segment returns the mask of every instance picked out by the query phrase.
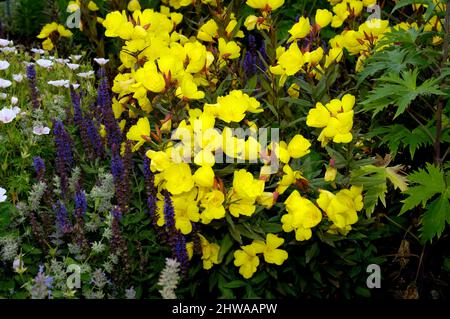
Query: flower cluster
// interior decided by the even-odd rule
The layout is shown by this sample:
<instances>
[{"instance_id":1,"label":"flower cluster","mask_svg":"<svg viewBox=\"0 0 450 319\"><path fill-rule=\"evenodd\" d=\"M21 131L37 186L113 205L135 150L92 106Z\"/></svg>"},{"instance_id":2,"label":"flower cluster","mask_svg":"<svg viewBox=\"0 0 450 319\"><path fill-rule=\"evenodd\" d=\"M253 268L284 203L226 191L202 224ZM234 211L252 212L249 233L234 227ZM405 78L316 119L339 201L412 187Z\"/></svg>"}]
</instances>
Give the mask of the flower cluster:
<instances>
[{"instance_id":1,"label":"flower cluster","mask_svg":"<svg viewBox=\"0 0 450 319\"><path fill-rule=\"evenodd\" d=\"M248 279L252 277L260 263L260 260L258 254L263 254L265 262L281 266L288 257L288 253L286 251L278 248L284 243L284 239L269 233L267 236L265 241L259 240L254 240L250 245L242 246L241 249L234 252L234 265L239 267L239 272L244 278Z\"/></svg>"},{"instance_id":2,"label":"flower cluster","mask_svg":"<svg viewBox=\"0 0 450 319\"><path fill-rule=\"evenodd\" d=\"M355 97L347 93L341 100L337 99L332 100L324 106L322 103L318 102L315 107L309 111L306 124L311 127L319 128L323 128L318 138L324 147L331 140L335 143L350 143L354 137L351 132L353 125L353 121L354 113L353 109L355 102Z\"/></svg>"}]
</instances>

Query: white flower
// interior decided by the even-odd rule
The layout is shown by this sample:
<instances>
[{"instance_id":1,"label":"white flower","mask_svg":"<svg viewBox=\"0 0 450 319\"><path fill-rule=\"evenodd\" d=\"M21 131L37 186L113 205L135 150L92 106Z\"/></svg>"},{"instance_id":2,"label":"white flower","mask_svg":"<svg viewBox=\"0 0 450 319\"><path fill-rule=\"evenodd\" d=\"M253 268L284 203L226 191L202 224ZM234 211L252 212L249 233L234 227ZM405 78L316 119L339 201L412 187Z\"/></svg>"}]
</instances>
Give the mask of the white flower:
<instances>
[{"instance_id":1,"label":"white flower","mask_svg":"<svg viewBox=\"0 0 450 319\"><path fill-rule=\"evenodd\" d=\"M13 80L19 83L23 81L24 76L21 74L13 74Z\"/></svg>"},{"instance_id":2,"label":"white flower","mask_svg":"<svg viewBox=\"0 0 450 319\"><path fill-rule=\"evenodd\" d=\"M7 53L17 53L17 51L15 47L5 47L1 48L0 46L0 52Z\"/></svg>"},{"instance_id":3,"label":"white flower","mask_svg":"<svg viewBox=\"0 0 450 319\"><path fill-rule=\"evenodd\" d=\"M70 60L68 59L67 59L58 58L54 59L54 61L61 64L65 64L70 62Z\"/></svg>"},{"instance_id":4,"label":"white flower","mask_svg":"<svg viewBox=\"0 0 450 319\"><path fill-rule=\"evenodd\" d=\"M0 60L0 70L4 70L8 69L10 65L9 62L2 60Z\"/></svg>"},{"instance_id":5,"label":"white flower","mask_svg":"<svg viewBox=\"0 0 450 319\"><path fill-rule=\"evenodd\" d=\"M13 42L6 39L1 39L0 37L0 47L6 47L13 44Z\"/></svg>"},{"instance_id":6,"label":"white flower","mask_svg":"<svg viewBox=\"0 0 450 319\"><path fill-rule=\"evenodd\" d=\"M81 66L78 64L68 63L66 64L71 70L75 70L79 68Z\"/></svg>"},{"instance_id":7,"label":"white flower","mask_svg":"<svg viewBox=\"0 0 450 319\"><path fill-rule=\"evenodd\" d=\"M0 188L0 203L3 202L5 202L7 198L6 194L6 190L1 187Z\"/></svg>"},{"instance_id":8,"label":"white flower","mask_svg":"<svg viewBox=\"0 0 450 319\"><path fill-rule=\"evenodd\" d=\"M66 88L70 88L71 85L75 90L79 88L80 86L80 84L72 83L74 84L66 83L68 84L64 85Z\"/></svg>"},{"instance_id":9,"label":"white flower","mask_svg":"<svg viewBox=\"0 0 450 319\"><path fill-rule=\"evenodd\" d=\"M19 100L17 97L13 96L12 98L11 96L11 104L13 105L17 105L17 104Z\"/></svg>"},{"instance_id":10,"label":"white flower","mask_svg":"<svg viewBox=\"0 0 450 319\"><path fill-rule=\"evenodd\" d=\"M79 77L86 78L93 76L96 73L93 71L90 71L86 72L82 72L77 74Z\"/></svg>"},{"instance_id":11,"label":"white flower","mask_svg":"<svg viewBox=\"0 0 450 319\"><path fill-rule=\"evenodd\" d=\"M50 128L48 127L41 126L37 126L33 128L33 132L34 134L39 136L42 135L48 135L50 132Z\"/></svg>"},{"instance_id":12,"label":"white flower","mask_svg":"<svg viewBox=\"0 0 450 319\"><path fill-rule=\"evenodd\" d=\"M0 88L7 88L11 86L12 84L12 82L11 81L0 78Z\"/></svg>"},{"instance_id":13,"label":"white flower","mask_svg":"<svg viewBox=\"0 0 450 319\"><path fill-rule=\"evenodd\" d=\"M14 272L21 274L23 274L27 269L28 268L24 267L23 258L22 259L23 255L21 254L17 256L16 257L13 262L13 268Z\"/></svg>"},{"instance_id":14,"label":"white flower","mask_svg":"<svg viewBox=\"0 0 450 319\"><path fill-rule=\"evenodd\" d=\"M67 87L69 85L70 81L68 80L58 80L54 81L48 81L48 84L56 87L61 87L65 86Z\"/></svg>"},{"instance_id":15,"label":"white flower","mask_svg":"<svg viewBox=\"0 0 450 319\"><path fill-rule=\"evenodd\" d=\"M45 51L41 49L32 48L34 49L31 49L31 52L38 54L45 54Z\"/></svg>"},{"instance_id":16,"label":"white flower","mask_svg":"<svg viewBox=\"0 0 450 319\"><path fill-rule=\"evenodd\" d=\"M12 122L16 117L18 113L13 109L7 108L2 108L4 109L0 110L0 122L4 123L4 124Z\"/></svg>"},{"instance_id":17,"label":"white flower","mask_svg":"<svg viewBox=\"0 0 450 319\"><path fill-rule=\"evenodd\" d=\"M5 100L7 98L7 94L5 93L0 93L0 100Z\"/></svg>"},{"instance_id":18,"label":"white flower","mask_svg":"<svg viewBox=\"0 0 450 319\"><path fill-rule=\"evenodd\" d=\"M53 62L51 60L45 59L40 59L36 61L37 64L42 67L47 68L51 68L49 67L53 66Z\"/></svg>"},{"instance_id":19,"label":"white flower","mask_svg":"<svg viewBox=\"0 0 450 319\"><path fill-rule=\"evenodd\" d=\"M99 58L94 58L94 61L97 63L102 66L107 64L109 61L109 59Z\"/></svg>"},{"instance_id":20,"label":"white flower","mask_svg":"<svg viewBox=\"0 0 450 319\"><path fill-rule=\"evenodd\" d=\"M71 59L74 61L79 61L82 57L82 55L73 55L72 57L71 55Z\"/></svg>"}]
</instances>

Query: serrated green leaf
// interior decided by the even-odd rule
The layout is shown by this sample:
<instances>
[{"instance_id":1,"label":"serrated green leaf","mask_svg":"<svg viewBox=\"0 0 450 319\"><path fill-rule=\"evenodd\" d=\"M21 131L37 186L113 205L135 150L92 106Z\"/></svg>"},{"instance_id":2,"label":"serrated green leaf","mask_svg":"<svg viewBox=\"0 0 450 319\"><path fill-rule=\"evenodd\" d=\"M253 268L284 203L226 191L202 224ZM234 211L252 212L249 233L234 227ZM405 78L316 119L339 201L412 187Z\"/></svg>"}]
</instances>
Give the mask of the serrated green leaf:
<instances>
[{"instance_id":1,"label":"serrated green leaf","mask_svg":"<svg viewBox=\"0 0 450 319\"><path fill-rule=\"evenodd\" d=\"M405 193L409 197L402 201L403 205L400 214L402 214L411 209L420 205L425 206L428 200L432 199L433 196L437 194L446 192L446 187L444 174L441 169L427 162L426 170L421 169L407 176L409 181L416 184L414 187L410 187Z\"/></svg>"},{"instance_id":2,"label":"serrated green leaf","mask_svg":"<svg viewBox=\"0 0 450 319\"><path fill-rule=\"evenodd\" d=\"M431 241L436 236L439 238L442 234L445 228L446 222L450 225L450 206L449 199L445 196L440 196L427 206L428 208L422 218L421 238L426 241Z\"/></svg>"},{"instance_id":3,"label":"serrated green leaf","mask_svg":"<svg viewBox=\"0 0 450 319\"><path fill-rule=\"evenodd\" d=\"M399 173L402 167L398 166L391 167L385 166L379 167L372 165L366 165L351 173L351 185L362 185L365 192L364 197L364 207L369 218L380 200L384 207L386 207L387 179L393 184L395 188L405 189L407 187L405 178Z\"/></svg>"},{"instance_id":4,"label":"serrated green leaf","mask_svg":"<svg viewBox=\"0 0 450 319\"><path fill-rule=\"evenodd\" d=\"M368 110L373 111L373 116L375 116L389 106L394 104L397 108L394 119L405 112L411 102L419 96L436 95L440 95L444 94L439 89L438 80L434 78L430 78L418 86L417 79L420 71L416 68L414 70L401 72L400 75L392 72L378 79L377 83L380 83L371 92L366 100L361 104Z\"/></svg>"}]
</instances>

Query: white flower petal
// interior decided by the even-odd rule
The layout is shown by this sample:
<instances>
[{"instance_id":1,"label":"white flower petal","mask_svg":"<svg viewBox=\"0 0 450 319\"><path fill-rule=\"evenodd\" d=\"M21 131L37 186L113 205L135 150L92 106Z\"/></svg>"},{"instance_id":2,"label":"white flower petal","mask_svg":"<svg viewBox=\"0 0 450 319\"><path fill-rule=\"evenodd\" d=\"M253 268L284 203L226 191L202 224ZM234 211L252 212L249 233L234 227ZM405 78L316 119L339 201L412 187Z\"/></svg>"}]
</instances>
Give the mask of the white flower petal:
<instances>
[{"instance_id":1,"label":"white flower petal","mask_svg":"<svg viewBox=\"0 0 450 319\"><path fill-rule=\"evenodd\" d=\"M41 49L33 48L32 50L31 48L31 52L38 54L45 54L45 51Z\"/></svg>"},{"instance_id":2,"label":"white flower petal","mask_svg":"<svg viewBox=\"0 0 450 319\"><path fill-rule=\"evenodd\" d=\"M47 68L51 68L49 67L53 66L53 61L46 59L40 59L36 61L37 64L42 67Z\"/></svg>"},{"instance_id":3,"label":"white flower petal","mask_svg":"<svg viewBox=\"0 0 450 319\"><path fill-rule=\"evenodd\" d=\"M66 63L67 66L72 70L76 70L81 66L78 64L70 63Z\"/></svg>"},{"instance_id":4,"label":"white flower petal","mask_svg":"<svg viewBox=\"0 0 450 319\"><path fill-rule=\"evenodd\" d=\"M94 58L94 61L97 63L102 66L107 64L109 61L109 59L99 58Z\"/></svg>"},{"instance_id":5,"label":"white flower petal","mask_svg":"<svg viewBox=\"0 0 450 319\"><path fill-rule=\"evenodd\" d=\"M1 122L5 124L12 122L15 119L17 115L16 111L14 109L4 108L1 110L0 111L0 122Z\"/></svg>"},{"instance_id":6,"label":"white flower petal","mask_svg":"<svg viewBox=\"0 0 450 319\"><path fill-rule=\"evenodd\" d=\"M79 77L86 78L92 77L95 73L94 71L90 71L86 72L82 72L77 74Z\"/></svg>"},{"instance_id":7,"label":"white flower petal","mask_svg":"<svg viewBox=\"0 0 450 319\"><path fill-rule=\"evenodd\" d=\"M48 81L48 84L56 87L67 87L69 85L70 81L68 80L57 80L53 81Z\"/></svg>"},{"instance_id":8,"label":"white flower petal","mask_svg":"<svg viewBox=\"0 0 450 319\"><path fill-rule=\"evenodd\" d=\"M48 135L50 132L50 128L48 127L41 126L37 126L33 128L33 132L34 134L39 136L42 135Z\"/></svg>"},{"instance_id":9,"label":"white flower petal","mask_svg":"<svg viewBox=\"0 0 450 319\"><path fill-rule=\"evenodd\" d=\"M0 70L7 70L9 68L10 64L9 62L2 60L0 60Z\"/></svg>"},{"instance_id":10,"label":"white flower petal","mask_svg":"<svg viewBox=\"0 0 450 319\"><path fill-rule=\"evenodd\" d=\"M11 86L12 84L12 82L11 81L0 78L0 88L7 88Z\"/></svg>"},{"instance_id":11,"label":"white flower petal","mask_svg":"<svg viewBox=\"0 0 450 319\"><path fill-rule=\"evenodd\" d=\"M13 80L19 83L23 81L24 77L22 74L13 74Z\"/></svg>"},{"instance_id":12,"label":"white flower petal","mask_svg":"<svg viewBox=\"0 0 450 319\"><path fill-rule=\"evenodd\" d=\"M0 187L0 203L5 202L7 198L6 194L6 190L4 188Z\"/></svg>"}]
</instances>

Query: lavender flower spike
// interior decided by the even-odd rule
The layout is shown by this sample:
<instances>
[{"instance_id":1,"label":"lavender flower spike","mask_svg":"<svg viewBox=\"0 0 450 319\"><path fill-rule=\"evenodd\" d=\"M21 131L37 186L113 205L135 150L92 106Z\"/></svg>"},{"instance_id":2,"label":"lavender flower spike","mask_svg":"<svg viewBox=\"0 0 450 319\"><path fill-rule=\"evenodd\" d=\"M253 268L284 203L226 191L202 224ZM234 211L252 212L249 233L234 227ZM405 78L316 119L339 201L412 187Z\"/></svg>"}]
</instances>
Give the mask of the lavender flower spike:
<instances>
[{"instance_id":1,"label":"lavender flower spike","mask_svg":"<svg viewBox=\"0 0 450 319\"><path fill-rule=\"evenodd\" d=\"M37 85L36 72L34 64L30 64L27 66L26 73L27 77L29 81L29 85L31 97L33 108L37 109L38 108L40 107L40 103L38 99L38 94L39 96Z\"/></svg>"}]
</instances>

